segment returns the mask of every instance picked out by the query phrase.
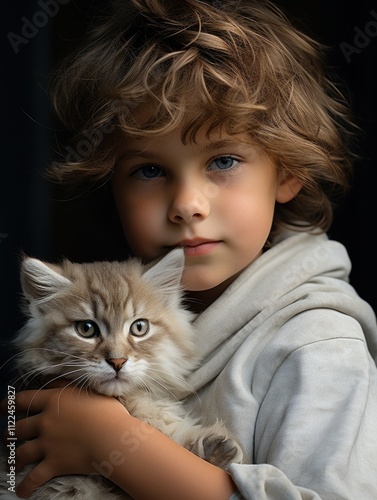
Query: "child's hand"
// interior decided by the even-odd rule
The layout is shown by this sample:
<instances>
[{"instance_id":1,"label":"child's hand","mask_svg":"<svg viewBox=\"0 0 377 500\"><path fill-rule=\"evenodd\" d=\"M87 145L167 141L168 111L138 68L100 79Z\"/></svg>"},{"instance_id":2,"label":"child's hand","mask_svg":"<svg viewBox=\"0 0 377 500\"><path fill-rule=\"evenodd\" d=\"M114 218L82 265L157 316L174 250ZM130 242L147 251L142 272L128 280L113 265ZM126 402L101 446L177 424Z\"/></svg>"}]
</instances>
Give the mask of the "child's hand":
<instances>
[{"instance_id":1,"label":"child's hand","mask_svg":"<svg viewBox=\"0 0 377 500\"><path fill-rule=\"evenodd\" d=\"M202 460L149 425L131 416L116 399L91 393L72 387L20 392L16 396L16 409L33 415L16 422L16 435L18 442L27 441L19 446L16 451L17 470L31 463L39 462L22 481L17 488L17 495L27 498L39 487L54 477L73 474L99 474L108 478L134 498L155 498L167 500L201 498L220 500L229 498L236 489L228 473ZM148 481L144 481L146 469L148 473Z\"/></svg>"},{"instance_id":2,"label":"child's hand","mask_svg":"<svg viewBox=\"0 0 377 500\"><path fill-rule=\"evenodd\" d=\"M129 412L115 399L91 393L72 387L33 391L20 392L16 397L16 406L17 410L35 414L20 420L16 424L16 436L18 441L28 441L18 447L16 453L16 462L18 470L30 463L39 462L20 484L17 489L18 496L29 497L33 491L54 477L71 474L86 474L97 473L93 466L98 455L98 446L106 430L119 418L124 418Z\"/></svg>"}]
</instances>

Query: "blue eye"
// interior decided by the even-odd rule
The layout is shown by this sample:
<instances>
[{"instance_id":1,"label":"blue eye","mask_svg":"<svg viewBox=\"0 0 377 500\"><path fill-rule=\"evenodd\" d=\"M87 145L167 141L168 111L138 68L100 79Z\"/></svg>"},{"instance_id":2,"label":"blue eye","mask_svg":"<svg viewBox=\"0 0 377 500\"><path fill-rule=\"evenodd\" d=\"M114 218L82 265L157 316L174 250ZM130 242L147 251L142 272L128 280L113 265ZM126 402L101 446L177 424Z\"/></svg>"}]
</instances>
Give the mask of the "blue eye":
<instances>
[{"instance_id":1,"label":"blue eye","mask_svg":"<svg viewBox=\"0 0 377 500\"><path fill-rule=\"evenodd\" d=\"M235 158L231 156L221 156L217 158L209 165L209 170L226 170L230 169L234 167L238 164L238 160Z\"/></svg>"},{"instance_id":2,"label":"blue eye","mask_svg":"<svg viewBox=\"0 0 377 500\"><path fill-rule=\"evenodd\" d=\"M137 170L136 175L141 178L148 179L153 179L162 175L162 171L161 168L155 165L146 165L141 167Z\"/></svg>"}]
</instances>

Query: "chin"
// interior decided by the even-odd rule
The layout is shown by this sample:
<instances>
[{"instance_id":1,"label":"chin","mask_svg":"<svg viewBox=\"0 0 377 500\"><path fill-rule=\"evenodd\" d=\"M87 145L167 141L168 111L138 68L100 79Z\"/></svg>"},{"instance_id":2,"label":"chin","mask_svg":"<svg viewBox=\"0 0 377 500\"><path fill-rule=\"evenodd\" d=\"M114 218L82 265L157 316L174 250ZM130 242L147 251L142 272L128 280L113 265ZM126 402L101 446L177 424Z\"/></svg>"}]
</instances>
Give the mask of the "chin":
<instances>
[{"instance_id":1,"label":"chin","mask_svg":"<svg viewBox=\"0 0 377 500\"><path fill-rule=\"evenodd\" d=\"M216 288L223 283L222 281L217 279L210 279L205 277L205 273L203 272L202 276L196 277L191 278L193 279L186 279L182 280L183 287L185 291L190 292L205 292Z\"/></svg>"}]
</instances>

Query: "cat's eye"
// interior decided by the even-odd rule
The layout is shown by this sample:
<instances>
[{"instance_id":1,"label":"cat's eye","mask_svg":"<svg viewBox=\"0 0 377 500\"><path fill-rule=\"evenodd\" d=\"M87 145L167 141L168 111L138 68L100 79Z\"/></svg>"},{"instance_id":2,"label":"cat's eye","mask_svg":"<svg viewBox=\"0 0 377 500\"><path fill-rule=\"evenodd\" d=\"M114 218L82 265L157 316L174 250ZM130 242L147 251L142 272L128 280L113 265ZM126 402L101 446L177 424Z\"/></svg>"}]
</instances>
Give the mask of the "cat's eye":
<instances>
[{"instance_id":1,"label":"cat's eye","mask_svg":"<svg viewBox=\"0 0 377 500\"><path fill-rule=\"evenodd\" d=\"M91 338L98 337L100 333L100 330L98 326L94 321L88 320L83 320L81 321L76 321L75 326L76 330L79 335L85 338Z\"/></svg>"},{"instance_id":2,"label":"cat's eye","mask_svg":"<svg viewBox=\"0 0 377 500\"><path fill-rule=\"evenodd\" d=\"M137 319L131 324L130 329L130 333L135 336L140 337L141 337L147 334L149 330L149 321L145 319Z\"/></svg>"}]
</instances>

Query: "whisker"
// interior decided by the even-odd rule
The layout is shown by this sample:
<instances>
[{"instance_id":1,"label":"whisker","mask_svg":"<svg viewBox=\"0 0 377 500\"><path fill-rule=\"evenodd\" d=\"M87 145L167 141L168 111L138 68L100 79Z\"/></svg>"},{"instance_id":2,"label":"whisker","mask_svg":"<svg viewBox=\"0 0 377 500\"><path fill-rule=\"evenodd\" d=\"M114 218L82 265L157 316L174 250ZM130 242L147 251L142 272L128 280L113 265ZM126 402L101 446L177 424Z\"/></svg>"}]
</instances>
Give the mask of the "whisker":
<instances>
[{"instance_id":1,"label":"whisker","mask_svg":"<svg viewBox=\"0 0 377 500\"><path fill-rule=\"evenodd\" d=\"M80 391L84 389L85 389L86 393L88 394L90 386L91 385L90 382L93 377L93 375L87 373L83 373L78 379L75 380L79 380L81 377L80 385L77 383L76 385L79 387Z\"/></svg>"},{"instance_id":2,"label":"whisker","mask_svg":"<svg viewBox=\"0 0 377 500\"><path fill-rule=\"evenodd\" d=\"M30 370L30 371L23 374L14 381L15 386L21 379L23 385L26 387L31 383L39 376L43 375L43 373L51 371L51 369L56 369L60 367L72 368L76 368L78 372L79 368L84 368L88 365L80 360L80 364L77 359L73 361L69 361L42 368L35 368L34 371ZM65 375L71 373L70 372L58 374L56 378L63 378ZM21 384L20 390L22 388Z\"/></svg>"},{"instance_id":3,"label":"whisker","mask_svg":"<svg viewBox=\"0 0 377 500\"><path fill-rule=\"evenodd\" d=\"M74 382L73 380L68 383L68 384L63 387L59 393L58 400L58 417L60 414L60 398L64 390L65 389L69 387L73 384L74 384Z\"/></svg>"},{"instance_id":4,"label":"whisker","mask_svg":"<svg viewBox=\"0 0 377 500\"><path fill-rule=\"evenodd\" d=\"M200 405L202 405L201 398L198 393L188 382L185 378L181 377L177 377L181 386L181 387L185 387L190 394L191 395L196 397L199 402ZM151 371L153 371L153 373L160 373L164 375L168 374L166 371L162 370L160 366L156 364L151 363ZM178 398L173 394L174 399L178 400Z\"/></svg>"},{"instance_id":5,"label":"whisker","mask_svg":"<svg viewBox=\"0 0 377 500\"><path fill-rule=\"evenodd\" d=\"M179 377L177 376L176 378L181 386L185 386L187 390L193 393L195 393L195 391L184 377ZM151 371L154 373L160 373L164 375L170 375L170 373L166 371L163 370L159 365L151 363Z\"/></svg>"},{"instance_id":6,"label":"whisker","mask_svg":"<svg viewBox=\"0 0 377 500\"><path fill-rule=\"evenodd\" d=\"M38 393L42 390L49 384L57 380L61 379L61 376L56 376L56 377L42 385L42 387L38 388L37 392L36 393L30 402L26 412L27 416L29 413L31 404ZM61 389L63 390L68 387L75 383L75 380L79 380L81 377L85 377L86 375L87 374L83 374L76 378L78 379L69 380L69 382ZM75 373L74 369L73 371L69 372L69 374ZM59 401L60 395L58 399L58 403L59 405ZM59 412L59 407L58 409L58 414ZM76 371L80 371L78 370L76 370Z\"/></svg>"},{"instance_id":7,"label":"whisker","mask_svg":"<svg viewBox=\"0 0 377 500\"><path fill-rule=\"evenodd\" d=\"M22 353L29 352L35 350L40 350L49 352L55 354L63 355L70 358L74 358L87 361L85 357L76 355L71 353L49 348L43 347L36 347L32 348L26 349L20 352L19 355L24 354Z\"/></svg>"},{"instance_id":8,"label":"whisker","mask_svg":"<svg viewBox=\"0 0 377 500\"><path fill-rule=\"evenodd\" d=\"M16 361L16 366L14 366L15 375L13 379L13 385L19 385L18 390L26 388L31 384L39 377L43 376L44 373L61 368L85 368L87 365L87 360L85 357L62 351L45 347L34 347L32 348L24 349L21 351L16 353L3 364L2 367L13 360L25 356L29 353L41 351L45 353L59 354L60 358L63 354L66 358L63 362L52 365L48 367L45 366L42 368L38 366L26 372L22 373L22 368L18 367ZM65 376L64 372L60 376L61 377Z\"/></svg>"},{"instance_id":9,"label":"whisker","mask_svg":"<svg viewBox=\"0 0 377 500\"><path fill-rule=\"evenodd\" d=\"M174 393L169 390L164 384L147 373L144 375L150 380L151 380L161 387L167 392L168 392L173 399L180 403L179 399L174 395Z\"/></svg>"},{"instance_id":10,"label":"whisker","mask_svg":"<svg viewBox=\"0 0 377 500\"><path fill-rule=\"evenodd\" d=\"M49 348L43 347L32 347L34 348L22 349L24 350L18 352L13 355L3 363L0 367L0 371L9 363L16 358L22 356L26 353L28 353L34 351L44 351L53 353L57 353L57 354L66 356L72 358L74 358L87 361L86 360L86 358L82 356L79 356L66 352Z\"/></svg>"}]
</instances>

